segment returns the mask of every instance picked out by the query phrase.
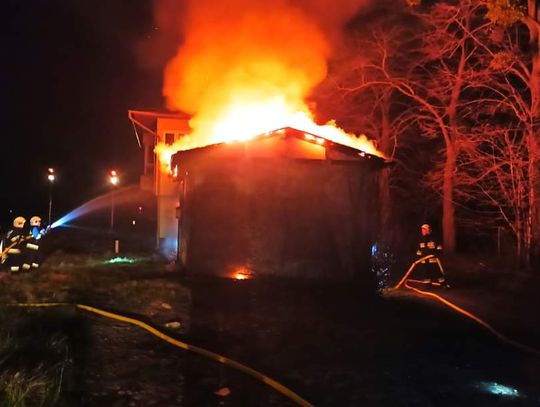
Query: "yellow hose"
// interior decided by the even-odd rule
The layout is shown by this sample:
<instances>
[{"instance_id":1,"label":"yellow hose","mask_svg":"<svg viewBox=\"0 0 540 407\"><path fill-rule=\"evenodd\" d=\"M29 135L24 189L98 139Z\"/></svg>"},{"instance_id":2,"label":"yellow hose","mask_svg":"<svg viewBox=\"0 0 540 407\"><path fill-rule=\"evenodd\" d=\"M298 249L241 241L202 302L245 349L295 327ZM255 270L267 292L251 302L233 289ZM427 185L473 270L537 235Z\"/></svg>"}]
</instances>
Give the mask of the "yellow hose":
<instances>
[{"instance_id":1,"label":"yellow hose","mask_svg":"<svg viewBox=\"0 0 540 407\"><path fill-rule=\"evenodd\" d=\"M207 358L232 367L243 372L248 375L257 379L268 385L300 406L309 407L313 405L288 388L269 377L243 364L218 354L193 345L188 344L163 333L142 321L134 318L121 315L83 304L57 303L44 303L24 304L21 303L17 304L10 304L7 306L24 307L49 307L70 306L111 319L137 326L149 332L153 335L173 345L188 351L198 354Z\"/></svg>"},{"instance_id":2,"label":"yellow hose","mask_svg":"<svg viewBox=\"0 0 540 407\"><path fill-rule=\"evenodd\" d=\"M6 254L8 254L8 251L15 246L19 244L25 242L23 241L29 240L33 237L31 236L26 236L28 237L24 237L20 240L15 242L8 246L2 251L0 255L0 259L3 259Z\"/></svg>"},{"instance_id":3,"label":"yellow hose","mask_svg":"<svg viewBox=\"0 0 540 407\"><path fill-rule=\"evenodd\" d=\"M453 303L441 296L432 292L424 291L409 285L407 278L418 263L431 257L435 257L433 255L429 255L414 262L394 289L398 289L403 285L407 288L421 295L436 299L452 309L453 310L469 318L485 328L500 340L521 350L532 353L540 357L540 350L531 347L514 340L499 332L489 324L475 315ZM436 258L437 262L442 273L444 274L442 265L438 258Z\"/></svg>"},{"instance_id":4,"label":"yellow hose","mask_svg":"<svg viewBox=\"0 0 540 407\"><path fill-rule=\"evenodd\" d=\"M435 256L430 254L430 255L425 256L417 260L412 263L408 270L400 281L394 288L395 289L399 289L404 283L407 279L408 277L417 265L418 264L430 258L434 257Z\"/></svg>"}]
</instances>

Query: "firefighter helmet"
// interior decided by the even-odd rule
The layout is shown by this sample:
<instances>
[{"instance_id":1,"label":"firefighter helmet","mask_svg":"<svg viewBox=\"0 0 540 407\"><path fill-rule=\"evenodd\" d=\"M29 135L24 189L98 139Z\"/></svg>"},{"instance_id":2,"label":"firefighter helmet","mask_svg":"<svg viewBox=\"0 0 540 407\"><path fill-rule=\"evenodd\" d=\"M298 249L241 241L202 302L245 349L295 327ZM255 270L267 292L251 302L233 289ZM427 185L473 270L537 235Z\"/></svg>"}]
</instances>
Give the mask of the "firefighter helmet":
<instances>
[{"instance_id":1,"label":"firefighter helmet","mask_svg":"<svg viewBox=\"0 0 540 407\"><path fill-rule=\"evenodd\" d=\"M41 224L41 218L38 216L32 216L34 217L30 218L30 226L40 226Z\"/></svg>"},{"instance_id":2,"label":"firefighter helmet","mask_svg":"<svg viewBox=\"0 0 540 407\"><path fill-rule=\"evenodd\" d=\"M13 222L13 226L16 228L23 228L26 222L26 220L24 217L18 216L20 217L16 217Z\"/></svg>"}]
</instances>

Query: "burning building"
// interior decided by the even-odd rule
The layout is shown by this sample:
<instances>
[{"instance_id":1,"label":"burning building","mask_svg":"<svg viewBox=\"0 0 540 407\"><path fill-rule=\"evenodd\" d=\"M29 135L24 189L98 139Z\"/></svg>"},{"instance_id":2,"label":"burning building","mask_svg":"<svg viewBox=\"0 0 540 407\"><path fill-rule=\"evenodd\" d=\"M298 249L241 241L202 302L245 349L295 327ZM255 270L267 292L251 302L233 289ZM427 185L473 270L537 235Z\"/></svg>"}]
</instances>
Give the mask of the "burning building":
<instances>
[{"instance_id":1,"label":"burning building","mask_svg":"<svg viewBox=\"0 0 540 407\"><path fill-rule=\"evenodd\" d=\"M179 40L176 52L164 66L162 91L168 110L186 112L190 115L131 111L129 115L136 129L143 129L141 145L145 149L144 172L140 183L145 189L154 191L158 201L157 243L162 251L173 253L181 266L193 272L239 274L335 275L348 277L367 266L377 218L377 175L384 162L374 145L363 135L348 134L333 123L318 124L307 100L327 75L329 58L348 21L371 4L370 0L334 0L265 2L238 0L219 2L208 0L189 0L185 2L155 2L156 38ZM164 49L159 46L147 47L146 60L154 61L151 51Z\"/></svg>"},{"instance_id":2,"label":"burning building","mask_svg":"<svg viewBox=\"0 0 540 407\"><path fill-rule=\"evenodd\" d=\"M167 167L160 166L158 157L155 150L157 145L172 145L182 137L186 136L190 131L188 122L189 116L184 114L156 113L158 112L130 110L127 115L133 124L139 145L143 151L142 164L142 173L140 177L140 190L150 192L156 197L157 216L156 233L156 248L170 258L174 258L178 249L177 244L178 229L176 212L179 204L178 199L178 186Z\"/></svg>"},{"instance_id":3,"label":"burning building","mask_svg":"<svg viewBox=\"0 0 540 407\"><path fill-rule=\"evenodd\" d=\"M376 237L378 171L384 163L382 158L291 128L284 128L258 137L246 142L226 143L180 152L173 156L172 163L179 184L179 261L184 268L198 272L235 276L238 272L258 275L336 277L350 278L369 269L370 249Z\"/></svg>"},{"instance_id":4,"label":"burning building","mask_svg":"<svg viewBox=\"0 0 540 407\"><path fill-rule=\"evenodd\" d=\"M332 141L314 134L290 128L279 129L244 141L218 143L177 152L171 156L169 168L160 167L152 156L152 146L161 140L170 145L189 132L186 117L145 112L130 112L130 117L138 127L146 127L142 143L145 149L144 172L141 178L141 187L154 190L158 201L157 237L161 250L174 255L182 268L194 273L247 277L251 275L297 276L350 278L369 269L370 249L376 237L377 220L378 174L385 160L361 150Z\"/></svg>"}]
</instances>

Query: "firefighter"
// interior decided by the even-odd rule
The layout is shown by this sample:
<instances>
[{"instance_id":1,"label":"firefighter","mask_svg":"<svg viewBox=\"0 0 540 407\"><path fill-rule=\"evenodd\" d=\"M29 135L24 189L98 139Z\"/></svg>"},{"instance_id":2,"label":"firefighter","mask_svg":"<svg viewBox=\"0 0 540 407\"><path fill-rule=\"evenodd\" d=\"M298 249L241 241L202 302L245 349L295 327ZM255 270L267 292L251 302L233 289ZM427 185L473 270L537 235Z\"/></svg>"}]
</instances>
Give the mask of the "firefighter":
<instances>
[{"instance_id":1,"label":"firefighter","mask_svg":"<svg viewBox=\"0 0 540 407\"><path fill-rule=\"evenodd\" d=\"M436 286L441 286L449 288L448 284L443 273L440 261L440 256L442 253L443 248L441 244L436 241L432 234L432 230L430 225L426 223L421 226L421 237L418 244L416 255L420 258L430 255L435 256L422 261L419 265L423 275L423 282Z\"/></svg>"},{"instance_id":2,"label":"firefighter","mask_svg":"<svg viewBox=\"0 0 540 407\"><path fill-rule=\"evenodd\" d=\"M6 233L4 246L4 250L2 258L2 263L4 263L10 272L18 272L24 269L30 269L29 265L24 263L22 246L26 239L24 228L26 222L26 218L18 216L13 220L13 228Z\"/></svg>"},{"instance_id":3,"label":"firefighter","mask_svg":"<svg viewBox=\"0 0 540 407\"><path fill-rule=\"evenodd\" d=\"M40 267L41 261L40 248L41 240L47 232L49 228L42 228L41 223L41 218L38 216L33 216L30 220L30 229L27 237L28 241L26 244L26 248L25 252L26 256L25 263L30 265L31 268L36 269Z\"/></svg>"}]
</instances>

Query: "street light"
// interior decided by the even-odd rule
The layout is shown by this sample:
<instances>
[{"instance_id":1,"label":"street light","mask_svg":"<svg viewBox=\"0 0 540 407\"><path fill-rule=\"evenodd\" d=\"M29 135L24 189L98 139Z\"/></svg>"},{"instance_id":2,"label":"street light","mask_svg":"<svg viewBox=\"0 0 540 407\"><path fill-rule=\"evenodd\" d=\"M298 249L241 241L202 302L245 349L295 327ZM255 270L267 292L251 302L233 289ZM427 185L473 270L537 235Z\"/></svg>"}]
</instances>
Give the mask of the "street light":
<instances>
[{"instance_id":1,"label":"street light","mask_svg":"<svg viewBox=\"0 0 540 407\"><path fill-rule=\"evenodd\" d=\"M54 168L49 167L48 170L47 178L49 182L49 195L48 216L48 225L51 225L52 209L52 190L54 182L56 178L55 172Z\"/></svg>"},{"instance_id":2,"label":"street light","mask_svg":"<svg viewBox=\"0 0 540 407\"><path fill-rule=\"evenodd\" d=\"M111 234L114 230L114 224L115 194L115 190L119 183L120 179L117 170L111 170L109 174L109 181L113 188L111 195L111 209L110 224L110 228ZM117 254L119 253L119 240L115 238L114 243L114 253Z\"/></svg>"},{"instance_id":3,"label":"street light","mask_svg":"<svg viewBox=\"0 0 540 407\"><path fill-rule=\"evenodd\" d=\"M115 170L111 170L109 174L109 179L110 183L113 187L113 190L111 194L111 211L110 222L110 226L111 232L114 228L114 206L115 188L119 183L120 179L119 178L118 172Z\"/></svg>"}]
</instances>

